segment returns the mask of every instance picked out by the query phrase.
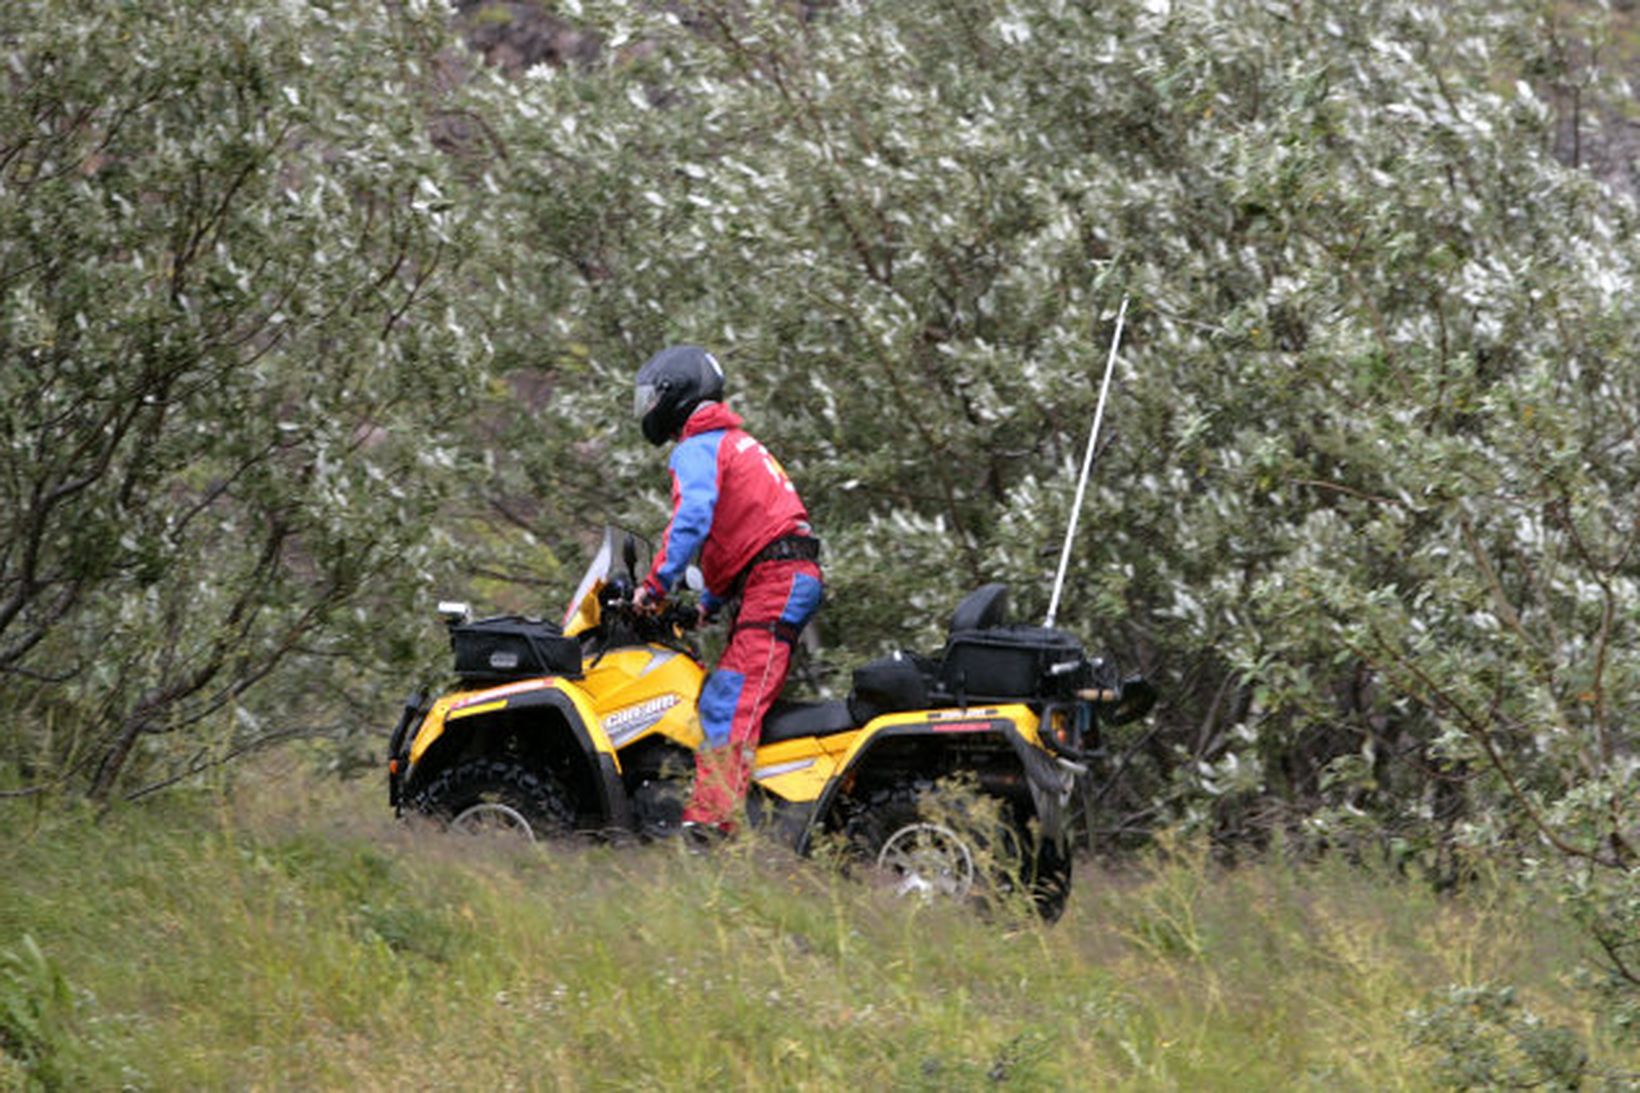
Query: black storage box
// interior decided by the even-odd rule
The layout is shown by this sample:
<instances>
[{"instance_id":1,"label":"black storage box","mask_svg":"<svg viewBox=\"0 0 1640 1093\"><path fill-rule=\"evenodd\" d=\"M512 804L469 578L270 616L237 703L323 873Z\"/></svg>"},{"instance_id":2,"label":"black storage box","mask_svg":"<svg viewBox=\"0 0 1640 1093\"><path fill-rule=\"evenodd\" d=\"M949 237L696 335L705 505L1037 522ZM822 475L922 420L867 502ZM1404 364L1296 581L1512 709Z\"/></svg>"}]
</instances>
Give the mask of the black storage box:
<instances>
[{"instance_id":1,"label":"black storage box","mask_svg":"<svg viewBox=\"0 0 1640 1093\"><path fill-rule=\"evenodd\" d=\"M501 616L450 626L449 631L457 675L465 682L486 683L541 676L549 674L580 677L582 668L580 643L577 639L564 636L561 627L554 623L520 616Z\"/></svg>"},{"instance_id":2,"label":"black storage box","mask_svg":"<svg viewBox=\"0 0 1640 1093\"><path fill-rule=\"evenodd\" d=\"M852 687L848 700L849 710L856 723L862 725L884 713L928 708L929 702L930 680L933 665L925 658L910 653L898 652L871 661L855 669L852 674Z\"/></svg>"},{"instance_id":3,"label":"black storage box","mask_svg":"<svg viewBox=\"0 0 1640 1093\"><path fill-rule=\"evenodd\" d=\"M936 685L940 694L965 704L981 701L1068 697L1089 681L1091 668L1078 639L1061 630L1029 625L1009 625L952 632L940 659Z\"/></svg>"}]
</instances>

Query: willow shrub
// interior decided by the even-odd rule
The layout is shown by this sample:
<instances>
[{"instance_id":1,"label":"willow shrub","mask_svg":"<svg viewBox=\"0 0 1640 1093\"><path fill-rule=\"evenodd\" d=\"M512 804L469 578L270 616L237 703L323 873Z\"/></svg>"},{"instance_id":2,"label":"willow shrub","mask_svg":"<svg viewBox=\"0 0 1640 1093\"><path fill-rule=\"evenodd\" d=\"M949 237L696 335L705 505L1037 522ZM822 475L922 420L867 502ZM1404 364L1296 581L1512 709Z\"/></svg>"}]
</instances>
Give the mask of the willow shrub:
<instances>
[{"instance_id":1,"label":"willow shrub","mask_svg":"<svg viewBox=\"0 0 1640 1093\"><path fill-rule=\"evenodd\" d=\"M389 691L334 688L336 679L373 681L377 665L417 663L400 618L434 566L432 535L455 455L449 424L460 417L485 357L482 334L463 313L473 287L464 269L481 235L451 158L436 147L445 51L452 45L446 12L423 5L198 3L92 5L22 0L0 11L0 622L0 689L15 726L2 753L31 787L62 783L98 796L139 792L267 740L383 715Z\"/></svg>"},{"instance_id":2,"label":"willow shrub","mask_svg":"<svg viewBox=\"0 0 1640 1093\"><path fill-rule=\"evenodd\" d=\"M736 404L793 471L827 540L831 598L821 622L843 665L885 645L931 646L959 594L984 579L1010 579L1022 617L1043 610L1118 301L1133 299L1109 427L1059 620L1153 676L1165 696L1155 719L1110 741L1122 781L1103 798L1112 831L1173 817L1240 844L1282 829L1302 845L1384 857L1447 884L1463 879L1479 854L1566 871L1566 891L1600 927L1602 967L1633 997L1634 714L1640 697L1640 563L1633 500L1640 488L1634 207L1553 153L1570 119L1551 106L1573 84L1595 97L1611 88L1568 42L1565 14L1545 4L1080 3L919 0L894 4L564 4L604 44L597 60L488 85L498 210L540 259L512 301L529 339L498 346L503 359L552 368L556 387L530 425L541 447L512 488L575 497L658 528L665 515L660 459L640 443L623 407L631 370L663 342L694 339L721 351Z\"/></svg>"}]
</instances>

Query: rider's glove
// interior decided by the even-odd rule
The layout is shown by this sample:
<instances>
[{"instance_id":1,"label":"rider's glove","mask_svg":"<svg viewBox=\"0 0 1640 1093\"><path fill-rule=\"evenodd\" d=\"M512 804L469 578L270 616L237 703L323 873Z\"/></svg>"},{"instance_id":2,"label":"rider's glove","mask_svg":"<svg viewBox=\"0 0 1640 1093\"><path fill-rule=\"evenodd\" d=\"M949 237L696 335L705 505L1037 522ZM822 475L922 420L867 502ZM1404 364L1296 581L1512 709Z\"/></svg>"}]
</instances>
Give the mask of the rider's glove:
<instances>
[{"instance_id":1,"label":"rider's glove","mask_svg":"<svg viewBox=\"0 0 1640 1093\"><path fill-rule=\"evenodd\" d=\"M632 600L633 606L641 609L653 605L658 606L665 600L665 590L646 579L634 592Z\"/></svg>"}]
</instances>

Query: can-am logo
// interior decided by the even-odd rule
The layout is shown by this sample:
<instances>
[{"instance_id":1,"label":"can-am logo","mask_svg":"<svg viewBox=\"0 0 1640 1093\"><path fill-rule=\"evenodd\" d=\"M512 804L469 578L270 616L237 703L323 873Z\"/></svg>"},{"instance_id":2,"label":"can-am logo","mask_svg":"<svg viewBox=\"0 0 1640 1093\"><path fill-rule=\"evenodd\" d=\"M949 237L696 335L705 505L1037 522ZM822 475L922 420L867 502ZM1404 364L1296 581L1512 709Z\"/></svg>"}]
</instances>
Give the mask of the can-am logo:
<instances>
[{"instance_id":1,"label":"can-am logo","mask_svg":"<svg viewBox=\"0 0 1640 1093\"><path fill-rule=\"evenodd\" d=\"M612 712L603 719L603 727L612 744L617 747L654 725L673 707L679 704L681 698L673 692Z\"/></svg>"}]
</instances>

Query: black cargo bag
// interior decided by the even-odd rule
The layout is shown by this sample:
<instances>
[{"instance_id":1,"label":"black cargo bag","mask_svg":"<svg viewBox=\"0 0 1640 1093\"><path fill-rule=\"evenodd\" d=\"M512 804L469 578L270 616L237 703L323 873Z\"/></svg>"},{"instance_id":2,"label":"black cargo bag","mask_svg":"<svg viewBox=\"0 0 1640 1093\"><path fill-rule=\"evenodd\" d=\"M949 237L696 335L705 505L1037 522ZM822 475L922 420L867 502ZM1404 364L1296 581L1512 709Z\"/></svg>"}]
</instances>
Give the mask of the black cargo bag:
<instances>
[{"instance_id":1,"label":"black cargo bag","mask_svg":"<svg viewBox=\"0 0 1640 1093\"><path fill-rule=\"evenodd\" d=\"M581 651L578 639L564 636L561 627L554 623L515 615L483 619L449 627L457 675L465 682L488 683L554 674L575 677L581 676Z\"/></svg>"},{"instance_id":2,"label":"black cargo bag","mask_svg":"<svg viewBox=\"0 0 1640 1093\"><path fill-rule=\"evenodd\" d=\"M961 706L982 701L1063 698L1086 686L1092 669L1077 638L1063 631L1033 625L1008 625L952 632L939 662L936 687L939 695L953 699Z\"/></svg>"},{"instance_id":3,"label":"black cargo bag","mask_svg":"<svg viewBox=\"0 0 1640 1093\"><path fill-rule=\"evenodd\" d=\"M928 708L929 703L930 681L933 665L925 658L901 650L857 667L852 674L852 687L848 700L850 714L859 726L885 713Z\"/></svg>"}]
</instances>

